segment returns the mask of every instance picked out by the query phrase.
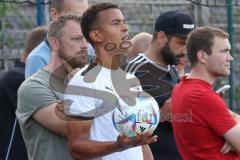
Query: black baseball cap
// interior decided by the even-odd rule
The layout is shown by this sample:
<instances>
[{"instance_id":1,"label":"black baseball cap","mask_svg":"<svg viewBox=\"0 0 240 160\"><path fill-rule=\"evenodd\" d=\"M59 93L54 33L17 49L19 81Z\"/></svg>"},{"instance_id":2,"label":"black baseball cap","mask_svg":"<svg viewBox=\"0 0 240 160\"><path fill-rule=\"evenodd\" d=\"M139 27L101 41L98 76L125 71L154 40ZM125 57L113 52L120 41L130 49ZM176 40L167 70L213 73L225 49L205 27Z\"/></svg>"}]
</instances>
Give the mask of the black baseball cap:
<instances>
[{"instance_id":1,"label":"black baseball cap","mask_svg":"<svg viewBox=\"0 0 240 160\"><path fill-rule=\"evenodd\" d=\"M163 13L156 19L155 26L155 31L157 32L162 31L166 33L167 34L182 37L187 37L188 33L194 29L194 25L192 17L190 15L183 13L182 13L179 11L168 11Z\"/></svg>"}]
</instances>

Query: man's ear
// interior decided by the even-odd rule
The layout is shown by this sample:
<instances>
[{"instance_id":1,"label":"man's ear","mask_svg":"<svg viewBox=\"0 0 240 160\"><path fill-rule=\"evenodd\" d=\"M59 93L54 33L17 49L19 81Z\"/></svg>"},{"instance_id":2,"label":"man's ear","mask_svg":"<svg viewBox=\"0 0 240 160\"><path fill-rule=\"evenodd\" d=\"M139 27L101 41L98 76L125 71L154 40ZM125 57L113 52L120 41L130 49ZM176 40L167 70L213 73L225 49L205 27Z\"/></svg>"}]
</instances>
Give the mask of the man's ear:
<instances>
[{"instance_id":1,"label":"man's ear","mask_svg":"<svg viewBox=\"0 0 240 160\"><path fill-rule=\"evenodd\" d=\"M197 53L198 61L203 64L206 64L207 62L208 57L207 53L201 50L200 49Z\"/></svg>"},{"instance_id":2,"label":"man's ear","mask_svg":"<svg viewBox=\"0 0 240 160\"><path fill-rule=\"evenodd\" d=\"M89 35L91 40L95 42L102 42L103 41L103 37L101 33L99 32L100 31L94 30L90 32Z\"/></svg>"},{"instance_id":3,"label":"man's ear","mask_svg":"<svg viewBox=\"0 0 240 160\"><path fill-rule=\"evenodd\" d=\"M162 31L161 31L157 33L157 37L156 40L158 44L166 44L162 42L168 41L167 40L167 37L165 33Z\"/></svg>"},{"instance_id":4,"label":"man's ear","mask_svg":"<svg viewBox=\"0 0 240 160\"><path fill-rule=\"evenodd\" d=\"M59 40L58 39L54 37L51 37L48 39L50 47L52 51L57 52L60 46Z\"/></svg>"},{"instance_id":5,"label":"man's ear","mask_svg":"<svg viewBox=\"0 0 240 160\"><path fill-rule=\"evenodd\" d=\"M56 8L51 8L50 11L50 16L51 20L56 20L58 16L58 12L57 12Z\"/></svg>"}]
</instances>

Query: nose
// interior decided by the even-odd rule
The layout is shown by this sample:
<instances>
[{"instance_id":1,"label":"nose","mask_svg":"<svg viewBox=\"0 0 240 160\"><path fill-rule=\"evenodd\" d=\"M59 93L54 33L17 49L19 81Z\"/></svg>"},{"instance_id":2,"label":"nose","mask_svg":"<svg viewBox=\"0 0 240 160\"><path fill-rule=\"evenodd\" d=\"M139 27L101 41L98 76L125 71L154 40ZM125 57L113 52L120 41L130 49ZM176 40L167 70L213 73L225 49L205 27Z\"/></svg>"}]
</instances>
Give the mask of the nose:
<instances>
[{"instance_id":1,"label":"nose","mask_svg":"<svg viewBox=\"0 0 240 160\"><path fill-rule=\"evenodd\" d=\"M182 48L182 52L181 53L185 55L187 55L187 52L186 45L183 45Z\"/></svg>"},{"instance_id":2,"label":"nose","mask_svg":"<svg viewBox=\"0 0 240 160\"><path fill-rule=\"evenodd\" d=\"M231 52L228 52L227 59L229 61L233 61L234 59L230 53Z\"/></svg>"},{"instance_id":3,"label":"nose","mask_svg":"<svg viewBox=\"0 0 240 160\"><path fill-rule=\"evenodd\" d=\"M125 23L124 22L121 30L123 32L128 32L128 25Z\"/></svg>"},{"instance_id":4,"label":"nose","mask_svg":"<svg viewBox=\"0 0 240 160\"><path fill-rule=\"evenodd\" d=\"M84 37L80 44L81 49L88 49L88 44L89 44L85 38Z\"/></svg>"}]
</instances>

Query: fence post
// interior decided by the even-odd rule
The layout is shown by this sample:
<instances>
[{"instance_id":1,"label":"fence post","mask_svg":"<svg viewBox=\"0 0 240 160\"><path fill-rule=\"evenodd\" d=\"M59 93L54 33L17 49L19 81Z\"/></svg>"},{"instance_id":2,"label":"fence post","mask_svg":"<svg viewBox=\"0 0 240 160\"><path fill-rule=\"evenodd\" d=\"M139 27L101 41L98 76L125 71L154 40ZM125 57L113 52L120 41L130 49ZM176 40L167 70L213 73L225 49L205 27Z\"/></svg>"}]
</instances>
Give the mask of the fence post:
<instances>
[{"instance_id":1,"label":"fence post","mask_svg":"<svg viewBox=\"0 0 240 160\"><path fill-rule=\"evenodd\" d=\"M37 9L37 16L36 14L37 18L37 26L40 26L45 25L45 10L44 12L45 8L43 7L45 7L43 3L44 3L44 0L36 0L37 6L36 5Z\"/></svg>"}]
</instances>

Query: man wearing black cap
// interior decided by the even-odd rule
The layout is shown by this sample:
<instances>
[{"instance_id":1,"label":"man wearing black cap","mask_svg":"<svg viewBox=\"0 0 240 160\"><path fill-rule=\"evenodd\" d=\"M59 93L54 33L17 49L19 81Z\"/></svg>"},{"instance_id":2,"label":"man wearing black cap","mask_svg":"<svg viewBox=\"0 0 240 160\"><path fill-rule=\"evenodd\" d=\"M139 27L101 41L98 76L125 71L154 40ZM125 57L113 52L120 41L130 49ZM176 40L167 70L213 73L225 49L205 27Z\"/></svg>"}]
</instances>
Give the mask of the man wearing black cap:
<instances>
[{"instance_id":1,"label":"man wearing black cap","mask_svg":"<svg viewBox=\"0 0 240 160\"><path fill-rule=\"evenodd\" d=\"M175 85L179 80L179 75L174 65L178 64L180 58L186 55L186 38L189 32L194 29L193 19L188 15L177 11L169 11L160 15L157 19L155 23L155 32L154 32L151 44L145 52L146 53L141 53L127 64L128 65L124 65L125 71L133 73L138 77L141 83L143 90L147 92L155 98L161 110L161 119L157 129L156 128L155 133L159 137L157 142L150 145L155 160L163 159L166 160L175 160L182 159L177 149L175 142L171 123L170 108L170 97L173 89Z\"/></svg>"}]
</instances>

